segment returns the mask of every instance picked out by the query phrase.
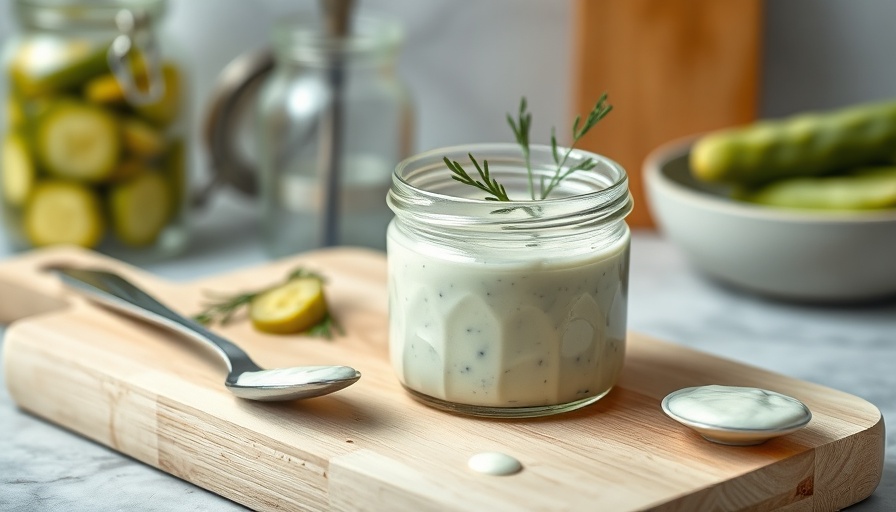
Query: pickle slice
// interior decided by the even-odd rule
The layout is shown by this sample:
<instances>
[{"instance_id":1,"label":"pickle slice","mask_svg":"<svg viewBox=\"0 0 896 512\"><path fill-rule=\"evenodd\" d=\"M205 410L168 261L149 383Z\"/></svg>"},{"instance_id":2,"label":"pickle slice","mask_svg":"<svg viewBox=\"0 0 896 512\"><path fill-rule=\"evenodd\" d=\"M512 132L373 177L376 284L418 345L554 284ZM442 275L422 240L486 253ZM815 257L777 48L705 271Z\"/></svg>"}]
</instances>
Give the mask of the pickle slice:
<instances>
[{"instance_id":1,"label":"pickle slice","mask_svg":"<svg viewBox=\"0 0 896 512\"><path fill-rule=\"evenodd\" d=\"M110 176L117 164L121 145L118 124L116 118L101 108L73 101L62 101L51 106L37 120L35 147L39 162L52 174L61 178L95 182L104 180Z\"/></svg>"},{"instance_id":2,"label":"pickle slice","mask_svg":"<svg viewBox=\"0 0 896 512\"><path fill-rule=\"evenodd\" d=\"M104 230L104 223L99 199L91 189L75 183L62 181L46 181L36 185L32 196L25 207L24 224L26 236L33 246L42 246L60 244L72 244L90 248L96 246L102 238Z\"/></svg>"},{"instance_id":3,"label":"pickle slice","mask_svg":"<svg viewBox=\"0 0 896 512\"><path fill-rule=\"evenodd\" d=\"M137 114L156 125L165 126L171 123L177 116L179 112L181 91L183 86L180 74L175 66L169 63L163 63L161 71L165 86L164 92L160 100L151 104L133 106ZM127 98L123 89L114 75L108 73L94 78L84 85L83 96L87 101L95 104L116 106L128 104ZM148 86L146 74L142 64L137 64L134 69L135 83L138 88L144 89Z\"/></svg>"},{"instance_id":4,"label":"pickle slice","mask_svg":"<svg viewBox=\"0 0 896 512\"><path fill-rule=\"evenodd\" d=\"M868 210L890 208L896 208L896 167L875 167L856 170L848 174L814 178L795 178L778 181L757 189L743 189L736 192L735 197L742 200L775 207L839 211L844 210Z\"/></svg>"},{"instance_id":5,"label":"pickle slice","mask_svg":"<svg viewBox=\"0 0 896 512\"><path fill-rule=\"evenodd\" d=\"M150 165L138 159L130 158L124 158L117 166L109 178L109 182L116 183L120 183L132 180L144 172L154 172L153 167Z\"/></svg>"},{"instance_id":6,"label":"pickle slice","mask_svg":"<svg viewBox=\"0 0 896 512\"><path fill-rule=\"evenodd\" d=\"M25 124L26 118L25 110L20 100L13 96L9 96L6 101L6 109L7 125L11 128L20 128Z\"/></svg>"},{"instance_id":7,"label":"pickle slice","mask_svg":"<svg viewBox=\"0 0 896 512\"><path fill-rule=\"evenodd\" d=\"M287 283L272 289L253 299L250 305L249 314L253 326L260 331L277 334L298 333L307 330L320 322L326 317L327 307L321 282L318 278L309 277L291 280Z\"/></svg>"},{"instance_id":8,"label":"pickle slice","mask_svg":"<svg viewBox=\"0 0 896 512\"><path fill-rule=\"evenodd\" d=\"M21 135L14 133L8 133L4 139L2 147L2 159L0 163L2 167L2 175L3 197L7 204L14 207L20 207L24 205L33 187L36 172L26 141Z\"/></svg>"},{"instance_id":9,"label":"pickle slice","mask_svg":"<svg viewBox=\"0 0 896 512\"><path fill-rule=\"evenodd\" d=\"M106 56L108 45L94 45L86 41L64 41L56 39L42 38L27 43L21 47L11 60L10 75L14 88L18 94L28 97L34 97L73 89L93 77L109 71Z\"/></svg>"},{"instance_id":10,"label":"pickle slice","mask_svg":"<svg viewBox=\"0 0 896 512\"><path fill-rule=\"evenodd\" d=\"M165 150L165 140L161 133L146 122L135 118L126 118L121 123L121 132L123 145L127 152L138 157L145 158L151 158L159 155Z\"/></svg>"},{"instance_id":11,"label":"pickle slice","mask_svg":"<svg viewBox=\"0 0 896 512\"><path fill-rule=\"evenodd\" d=\"M165 180L157 172L145 172L126 182L113 186L109 193L109 204L112 224L115 234L124 244L136 247L148 245L154 242L167 223L172 205L170 191Z\"/></svg>"},{"instance_id":12,"label":"pickle slice","mask_svg":"<svg viewBox=\"0 0 896 512\"><path fill-rule=\"evenodd\" d=\"M179 112L181 91L183 86L181 77L176 67L170 64L164 64L162 67L162 72L165 83L165 89L162 98L157 102L133 107L138 114L156 125L166 126L176 119Z\"/></svg>"},{"instance_id":13,"label":"pickle slice","mask_svg":"<svg viewBox=\"0 0 896 512\"><path fill-rule=\"evenodd\" d=\"M107 73L94 78L86 83L83 90L83 96L89 102L104 105L117 105L125 102L125 97L124 92L115 76L110 73Z\"/></svg>"},{"instance_id":14,"label":"pickle slice","mask_svg":"<svg viewBox=\"0 0 896 512\"><path fill-rule=\"evenodd\" d=\"M83 95L87 101L107 105L120 105L128 102L125 92L115 75L108 72L88 81L83 88ZM134 84L139 90L146 91L149 85L145 59L141 56L136 55L131 57L127 64L134 79ZM172 63L162 62L162 78L167 81L165 68L171 68L170 72L176 73L176 69Z\"/></svg>"},{"instance_id":15,"label":"pickle slice","mask_svg":"<svg viewBox=\"0 0 896 512\"><path fill-rule=\"evenodd\" d=\"M177 215L184 206L184 202L186 199L187 175L186 160L187 156L185 143L183 139L178 138L170 142L167 154L164 160L164 174L168 182L171 191L173 208L170 213L172 217Z\"/></svg>"}]
</instances>

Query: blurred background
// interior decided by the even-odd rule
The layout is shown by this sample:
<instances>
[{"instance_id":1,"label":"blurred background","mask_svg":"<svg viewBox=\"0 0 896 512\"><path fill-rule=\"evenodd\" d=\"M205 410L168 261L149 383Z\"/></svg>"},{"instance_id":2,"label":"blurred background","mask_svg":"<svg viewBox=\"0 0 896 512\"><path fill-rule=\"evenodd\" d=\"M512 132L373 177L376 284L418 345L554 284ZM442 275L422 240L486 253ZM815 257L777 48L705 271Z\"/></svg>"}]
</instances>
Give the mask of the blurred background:
<instances>
[{"instance_id":1,"label":"blurred background","mask_svg":"<svg viewBox=\"0 0 896 512\"><path fill-rule=\"evenodd\" d=\"M896 38L888 23L896 16L896 3L886 0L775 0L728 3L708 2L611 2L515 0L462 1L359 0L357 10L396 19L406 32L397 71L411 93L414 115L411 152L460 143L513 140L503 115L514 109L520 96L527 96L534 116L533 141L548 142L550 126L558 126L561 138L575 113L587 111L600 91L608 90L616 111L585 144L623 162L639 189L640 160L649 149L668 139L760 117L775 117L809 109L820 109L888 97L896 87L896 75L888 64ZM317 10L318 3L310 0L170 0L164 30L182 50L189 69L191 94L191 182L207 180L209 159L199 137L217 75L235 56L268 45L272 23L283 15ZM215 196L210 208L241 208L240 217L256 215L255 209L226 191ZM0 0L0 41L14 32L11 0ZM652 225L641 200L632 222L636 226ZM669 51L668 38L697 41L697 48L678 46ZM205 210L194 217L200 227L220 217ZM668 36L670 23L687 33ZM628 20L628 33L618 28Z\"/></svg>"},{"instance_id":2,"label":"blurred background","mask_svg":"<svg viewBox=\"0 0 896 512\"><path fill-rule=\"evenodd\" d=\"M473 141L511 141L503 113L516 107L518 96L527 95L536 120L535 135L544 140L551 125L565 126L572 117L575 41L575 0L431 0L423 3L411 0L358 0L359 10L380 13L400 21L407 35L400 59L400 72L413 91L418 114L417 150ZM810 108L822 108L886 97L896 90L896 74L889 65L896 38L889 21L896 18L896 3L888 0L766 0L764 7L761 44L762 60L759 115L778 116ZM268 44L271 23L283 14L315 10L318 2L307 0L169 0L168 29L191 58L194 95L194 119L199 119L215 77L231 59L243 52ZM13 28L11 0L0 0L0 40L8 36Z\"/></svg>"},{"instance_id":3,"label":"blurred background","mask_svg":"<svg viewBox=\"0 0 896 512\"><path fill-rule=\"evenodd\" d=\"M550 126L557 126L561 144L575 114L588 112L600 93L607 90L615 110L581 145L621 161L630 175L637 208L628 222L637 228L633 258L631 323L634 329L857 394L875 402L893 419L892 375L893 302L838 309L777 302L698 278L687 257L663 236L646 231L654 226L640 182L642 162L649 151L670 140L730 125L894 97L896 74L894 67L896 3L892 0L433 0L356 0L357 11L395 19L405 31L396 69L411 98L413 117L410 152L472 142L511 142L513 138L504 118L525 94L534 118L532 141L549 142ZM189 78L188 158L191 188L198 190L211 179L211 160L203 141L203 131L218 76L236 56L268 46L273 22L287 15L318 10L317 0L169 0L163 31L177 47ZM269 257L261 242L262 216L256 203L231 188L221 187L203 207L192 209L188 245L179 257L151 267L166 278L186 280L256 264ZM887 259L885 270L869 280L892 279L892 255L896 249L896 237L882 250L855 251L854 230L844 223L846 234L842 240L798 225L780 237L830 265L832 272L798 258L797 265L830 276L865 267L871 253ZM893 510L896 468L891 435L884 497L864 510ZM0 44L10 40L16 29L12 0L0 0ZM712 250L721 245L694 221L685 227ZM744 250L728 248L752 265L766 242ZM831 246L812 245L793 235L804 231ZM51 445L41 458L56 467L58 454ZM19 441L24 447L18 451L30 459L38 444ZM10 244L0 236L0 258L12 255ZM184 491L172 490L170 503L183 503ZM71 456L71 468L94 470ZM735 238L746 231L720 226ZM7 103L0 100L0 119L6 120ZM896 229L891 208L886 229ZM135 486L155 494L159 487ZM869 231L869 240L887 239ZM186 483L171 478L170 488Z\"/></svg>"}]
</instances>

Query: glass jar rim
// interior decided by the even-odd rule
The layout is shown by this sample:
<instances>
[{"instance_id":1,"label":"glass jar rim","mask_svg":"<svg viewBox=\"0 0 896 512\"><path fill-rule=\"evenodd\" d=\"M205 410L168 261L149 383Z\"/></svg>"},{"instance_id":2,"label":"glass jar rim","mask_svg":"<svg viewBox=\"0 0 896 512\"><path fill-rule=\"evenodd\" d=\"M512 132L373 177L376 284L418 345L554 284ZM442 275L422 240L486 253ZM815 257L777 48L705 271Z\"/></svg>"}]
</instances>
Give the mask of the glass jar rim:
<instances>
[{"instance_id":1,"label":"glass jar rim","mask_svg":"<svg viewBox=\"0 0 896 512\"><path fill-rule=\"evenodd\" d=\"M352 31L347 37L335 37L324 32L324 24L316 14L310 14L286 17L276 22L272 30L272 41L275 53L279 56L307 64L324 64L330 62L335 58L347 58L370 57L389 54L397 49L404 37L400 24L393 20L377 16L361 15L354 18Z\"/></svg>"},{"instance_id":2,"label":"glass jar rim","mask_svg":"<svg viewBox=\"0 0 896 512\"><path fill-rule=\"evenodd\" d=\"M105 0L90 2L82 0L16 0L15 11L18 21L24 26L48 30L64 30L74 28L95 28L116 29L115 15L122 10L138 10L143 12L152 19L160 19L165 13L167 5L167 0Z\"/></svg>"},{"instance_id":3,"label":"glass jar rim","mask_svg":"<svg viewBox=\"0 0 896 512\"><path fill-rule=\"evenodd\" d=\"M447 182L453 180L452 173L444 163L439 164L444 157L453 160L471 153L481 163L498 153L505 166L513 166L525 171L525 161L519 145L511 143L479 143L433 149L408 158L396 166L387 202L398 218L414 215L415 222L454 228L498 227L504 230L531 230L615 222L623 219L631 212L633 205L626 172L618 163L602 155L573 148L570 153L573 163L593 159L597 164L594 170L574 172L571 177L580 188L591 189L581 193L568 193L543 199L514 199L505 202L459 196L426 189L413 183L414 179L430 171L443 173L437 178L428 177L429 181L440 180ZM529 153L534 169L540 160L554 162L553 149L550 145L531 145ZM473 165L464 165L470 174L477 178ZM564 154L569 148L557 147L560 154Z\"/></svg>"}]
</instances>

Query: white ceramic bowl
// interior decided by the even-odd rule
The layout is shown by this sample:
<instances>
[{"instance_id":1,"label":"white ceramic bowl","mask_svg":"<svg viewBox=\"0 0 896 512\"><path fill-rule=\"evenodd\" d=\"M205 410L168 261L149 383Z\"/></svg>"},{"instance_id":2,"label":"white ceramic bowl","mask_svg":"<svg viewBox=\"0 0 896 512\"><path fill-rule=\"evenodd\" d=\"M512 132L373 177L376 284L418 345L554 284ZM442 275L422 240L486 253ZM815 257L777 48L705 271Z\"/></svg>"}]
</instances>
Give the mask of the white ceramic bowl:
<instances>
[{"instance_id":1,"label":"white ceramic bowl","mask_svg":"<svg viewBox=\"0 0 896 512\"><path fill-rule=\"evenodd\" d=\"M695 266L709 276L744 289L773 297L810 302L831 303L861 302L896 298L896 210L870 212L825 212L782 209L740 202L729 198L727 187L698 182L692 176L687 162L692 139L668 144L653 151L645 161L644 176L649 206L662 232L685 252Z\"/></svg>"}]
</instances>

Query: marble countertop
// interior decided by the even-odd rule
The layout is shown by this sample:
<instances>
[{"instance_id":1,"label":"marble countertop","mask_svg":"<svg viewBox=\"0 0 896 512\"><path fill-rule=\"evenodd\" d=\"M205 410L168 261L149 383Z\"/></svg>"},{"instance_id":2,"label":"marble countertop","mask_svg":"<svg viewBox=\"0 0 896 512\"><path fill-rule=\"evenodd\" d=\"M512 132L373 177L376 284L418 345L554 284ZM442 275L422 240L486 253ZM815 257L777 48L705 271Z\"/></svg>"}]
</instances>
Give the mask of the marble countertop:
<instances>
[{"instance_id":1,"label":"marble countertop","mask_svg":"<svg viewBox=\"0 0 896 512\"><path fill-rule=\"evenodd\" d=\"M896 422L896 302L858 308L811 307L770 301L721 286L698 275L675 247L653 232L636 232L633 238L629 327L638 331L794 377L839 389L866 399L881 409L888 425ZM18 410L12 402L4 386L0 391L0 511L116 511L130 509L150 511L241 511L243 507ZM265 261L249 219L244 227L214 215L201 221L191 250L176 260L147 266L150 270L170 279L188 279ZM896 435L888 435L884 477L873 497L850 508L857 511L896 511ZM9 249L0 244L0 259L9 255ZM242 236L215 236L222 232L246 234Z\"/></svg>"}]
</instances>

